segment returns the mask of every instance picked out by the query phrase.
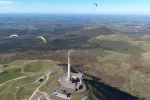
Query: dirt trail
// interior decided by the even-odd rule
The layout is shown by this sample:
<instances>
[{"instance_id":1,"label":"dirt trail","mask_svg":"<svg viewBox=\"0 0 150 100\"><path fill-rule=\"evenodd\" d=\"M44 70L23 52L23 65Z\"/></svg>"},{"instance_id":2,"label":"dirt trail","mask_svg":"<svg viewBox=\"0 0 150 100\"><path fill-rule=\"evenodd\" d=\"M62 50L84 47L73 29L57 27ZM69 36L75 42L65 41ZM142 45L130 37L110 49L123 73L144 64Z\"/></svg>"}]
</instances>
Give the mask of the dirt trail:
<instances>
[{"instance_id":1,"label":"dirt trail","mask_svg":"<svg viewBox=\"0 0 150 100\"><path fill-rule=\"evenodd\" d=\"M23 76L21 77L9 80L1 84L0 85L1 86L9 82L16 80L27 77L28 76Z\"/></svg>"},{"instance_id":2,"label":"dirt trail","mask_svg":"<svg viewBox=\"0 0 150 100\"><path fill-rule=\"evenodd\" d=\"M36 93L37 92L38 92L40 87L44 84L46 83L49 78L49 74L52 72L48 72L47 75L47 79L35 90L29 99L30 100L31 100ZM51 100L49 98L48 99L46 95L47 100Z\"/></svg>"},{"instance_id":3,"label":"dirt trail","mask_svg":"<svg viewBox=\"0 0 150 100\"><path fill-rule=\"evenodd\" d=\"M38 92L44 95L46 99L47 100L52 100L48 97L50 96L44 92L42 92L38 90Z\"/></svg>"},{"instance_id":4,"label":"dirt trail","mask_svg":"<svg viewBox=\"0 0 150 100\"><path fill-rule=\"evenodd\" d=\"M21 77L9 80L1 84L0 85L1 86L9 82L23 78L27 77L28 76L23 76ZM38 60L32 60L30 61L29 61L25 63L22 65L20 66L23 66L29 63L37 61ZM10 69L8 68L4 70ZM11 66L10 68L12 68ZM13 62L12 61L12 63L13 63ZM10 64L11 64L11 63L10 62ZM13 67L14 67L14 66L13 65ZM22 71L22 70L21 69L21 71Z\"/></svg>"}]
</instances>

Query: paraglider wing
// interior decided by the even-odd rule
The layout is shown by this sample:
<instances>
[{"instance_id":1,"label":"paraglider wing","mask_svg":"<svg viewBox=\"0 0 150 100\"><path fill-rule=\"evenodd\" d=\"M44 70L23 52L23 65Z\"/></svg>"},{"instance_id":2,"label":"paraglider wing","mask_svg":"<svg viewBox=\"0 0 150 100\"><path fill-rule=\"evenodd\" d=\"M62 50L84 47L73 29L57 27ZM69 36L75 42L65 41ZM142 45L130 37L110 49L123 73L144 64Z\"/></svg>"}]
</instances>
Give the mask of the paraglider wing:
<instances>
[{"instance_id":1,"label":"paraglider wing","mask_svg":"<svg viewBox=\"0 0 150 100\"><path fill-rule=\"evenodd\" d=\"M97 5L99 4L95 3L92 5L99 6Z\"/></svg>"},{"instance_id":2,"label":"paraglider wing","mask_svg":"<svg viewBox=\"0 0 150 100\"><path fill-rule=\"evenodd\" d=\"M97 7L98 5L99 4L95 3L92 5ZM95 10L94 8L93 10Z\"/></svg>"},{"instance_id":3,"label":"paraglider wing","mask_svg":"<svg viewBox=\"0 0 150 100\"><path fill-rule=\"evenodd\" d=\"M40 36L36 37L39 38L41 38L46 44L46 39L44 37Z\"/></svg>"},{"instance_id":4,"label":"paraglider wing","mask_svg":"<svg viewBox=\"0 0 150 100\"><path fill-rule=\"evenodd\" d=\"M18 37L18 35L17 34L14 34L10 35L10 37Z\"/></svg>"}]
</instances>

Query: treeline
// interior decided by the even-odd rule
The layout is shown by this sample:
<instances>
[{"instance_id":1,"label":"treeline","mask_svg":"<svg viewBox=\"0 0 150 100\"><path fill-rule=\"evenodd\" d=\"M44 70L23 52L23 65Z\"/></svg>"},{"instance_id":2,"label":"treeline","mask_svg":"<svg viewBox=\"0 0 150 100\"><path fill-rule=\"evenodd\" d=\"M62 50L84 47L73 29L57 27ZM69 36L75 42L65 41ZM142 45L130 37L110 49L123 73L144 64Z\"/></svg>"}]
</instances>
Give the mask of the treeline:
<instances>
[{"instance_id":1,"label":"treeline","mask_svg":"<svg viewBox=\"0 0 150 100\"><path fill-rule=\"evenodd\" d=\"M37 50L41 51L50 50L55 50L72 49L90 49L95 48L94 45L91 44L86 41L90 38L83 36L64 36L66 37L57 38L53 40L51 39L47 39L47 43L45 43L41 40L34 38L36 37L32 38L27 39L29 38L22 39L18 38L13 38L5 39L5 41L1 43L0 44L0 49L1 47L0 52L2 53L6 53L23 52L29 50Z\"/></svg>"}]
</instances>

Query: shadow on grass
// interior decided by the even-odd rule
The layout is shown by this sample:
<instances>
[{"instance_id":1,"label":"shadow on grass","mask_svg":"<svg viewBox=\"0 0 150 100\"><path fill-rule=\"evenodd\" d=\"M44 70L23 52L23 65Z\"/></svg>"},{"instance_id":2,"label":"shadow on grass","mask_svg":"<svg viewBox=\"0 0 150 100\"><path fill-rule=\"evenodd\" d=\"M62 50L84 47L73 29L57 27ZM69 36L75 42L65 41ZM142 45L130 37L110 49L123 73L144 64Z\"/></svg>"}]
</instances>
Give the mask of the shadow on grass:
<instances>
[{"instance_id":1,"label":"shadow on grass","mask_svg":"<svg viewBox=\"0 0 150 100\"><path fill-rule=\"evenodd\" d=\"M105 84L98 81L99 79L100 81L100 79L90 76L88 76L93 78L93 80L84 79L85 83L90 84L91 84L93 90L93 94L98 98L100 99L98 100L139 100L139 98L131 95L120 90ZM91 100L92 100L92 96L89 95L88 98Z\"/></svg>"},{"instance_id":2,"label":"shadow on grass","mask_svg":"<svg viewBox=\"0 0 150 100\"><path fill-rule=\"evenodd\" d=\"M94 97L95 97L99 99L97 100L140 100L138 97L134 96L133 96L130 94L122 91L118 89L105 84L99 81L100 80L102 79L100 79L89 75L85 75L87 76L91 78L92 79L84 79L84 81L86 84L90 84L92 86L92 90L91 91L89 94L88 99L90 100L94 100L94 98ZM58 66L62 66L63 67L63 71L64 69L67 73L67 64L61 64ZM71 71L74 73L77 73L75 69L73 67ZM141 100L145 100L143 97ZM93 94L92 96L93 93L94 94L94 96L93 98ZM77 70L80 71L81 73L81 70ZM92 91L92 93L92 95L91 93Z\"/></svg>"}]
</instances>

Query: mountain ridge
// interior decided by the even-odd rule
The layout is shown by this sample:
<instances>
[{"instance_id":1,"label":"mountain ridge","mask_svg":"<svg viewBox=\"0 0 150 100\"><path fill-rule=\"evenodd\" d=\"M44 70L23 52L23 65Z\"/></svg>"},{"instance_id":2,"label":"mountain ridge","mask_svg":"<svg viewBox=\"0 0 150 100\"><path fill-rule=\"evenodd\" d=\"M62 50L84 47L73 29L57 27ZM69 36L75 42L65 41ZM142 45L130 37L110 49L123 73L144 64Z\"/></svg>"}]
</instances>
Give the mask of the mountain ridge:
<instances>
[{"instance_id":1,"label":"mountain ridge","mask_svg":"<svg viewBox=\"0 0 150 100\"><path fill-rule=\"evenodd\" d=\"M118 33L116 33L113 31L112 31L109 29L103 26L97 26L93 27L86 27L77 31L67 33L67 35L70 34L82 36L86 36L90 38L92 38L102 35L116 34Z\"/></svg>"}]
</instances>

